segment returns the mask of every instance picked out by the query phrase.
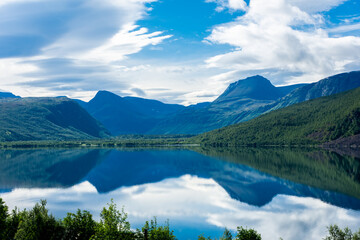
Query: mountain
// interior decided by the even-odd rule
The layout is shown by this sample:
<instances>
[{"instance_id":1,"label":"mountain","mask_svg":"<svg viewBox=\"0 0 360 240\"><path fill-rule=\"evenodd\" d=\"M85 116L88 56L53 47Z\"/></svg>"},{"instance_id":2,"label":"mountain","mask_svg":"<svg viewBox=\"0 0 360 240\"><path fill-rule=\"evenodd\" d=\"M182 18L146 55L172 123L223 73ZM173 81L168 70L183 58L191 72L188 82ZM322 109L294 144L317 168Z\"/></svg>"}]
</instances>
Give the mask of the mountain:
<instances>
[{"instance_id":1,"label":"mountain","mask_svg":"<svg viewBox=\"0 0 360 240\"><path fill-rule=\"evenodd\" d=\"M0 141L14 141L37 140L61 140L84 139L92 139L105 137L109 136L109 132L92 117L78 104L72 100L64 97L58 98L9 98L0 100Z\"/></svg>"},{"instance_id":2,"label":"mountain","mask_svg":"<svg viewBox=\"0 0 360 240\"><path fill-rule=\"evenodd\" d=\"M11 98L21 98L19 96L15 96L15 95L9 92L0 92L0 99Z\"/></svg>"},{"instance_id":3,"label":"mountain","mask_svg":"<svg viewBox=\"0 0 360 240\"><path fill-rule=\"evenodd\" d=\"M319 98L290 106L282 109L276 110L249 121L202 134L194 138L194 140L204 144L217 145L302 145L317 144L350 137L360 139L360 87L346 92Z\"/></svg>"},{"instance_id":4,"label":"mountain","mask_svg":"<svg viewBox=\"0 0 360 240\"><path fill-rule=\"evenodd\" d=\"M250 77L243 80L238 81L231 84L229 86L214 102L218 102L233 101L239 99L243 99L266 100L275 100L283 96L282 92L279 89L272 85L270 81L262 76L256 75L257 76Z\"/></svg>"},{"instance_id":5,"label":"mountain","mask_svg":"<svg viewBox=\"0 0 360 240\"><path fill-rule=\"evenodd\" d=\"M87 103L81 104L88 112L105 126L113 135L126 134L143 134L155 126L157 122L186 107L175 104L166 104L159 101L133 97L121 97L113 93L106 91L99 91L94 98Z\"/></svg>"},{"instance_id":6,"label":"mountain","mask_svg":"<svg viewBox=\"0 0 360 240\"><path fill-rule=\"evenodd\" d=\"M190 106L183 110L158 123L149 133L156 134L196 134L201 133L251 119L259 115L265 111L263 107L276 103L276 100L284 96L298 87L305 86L302 84L284 87L274 87L269 80L261 76L253 76L233 83L214 101L200 108Z\"/></svg>"},{"instance_id":7,"label":"mountain","mask_svg":"<svg viewBox=\"0 0 360 240\"><path fill-rule=\"evenodd\" d=\"M200 109L188 108L158 123L156 127L150 131L150 133L163 134L195 134L202 133L223 127L253 119L265 113L301 102L346 91L355 88L360 87L360 71L345 73L329 77L312 84L299 84L282 87L276 87L272 85L270 81L263 77L259 76L255 76L233 83L214 101L205 107Z\"/></svg>"},{"instance_id":8,"label":"mountain","mask_svg":"<svg viewBox=\"0 0 360 240\"><path fill-rule=\"evenodd\" d=\"M298 88L303 87L309 84L293 84L295 85L291 85L279 87L276 88L281 92L281 94L284 96L290 93L294 90Z\"/></svg>"},{"instance_id":9,"label":"mountain","mask_svg":"<svg viewBox=\"0 0 360 240\"><path fill-rule=\"evenodd\" d=\"M293 104L298 103L317 98L325 96L329 96L338 93L342 92L359 87L360 87L360 71L353 71L355 72L344 73L332 76L311 84L298 88L292 92L281 99L267 111L270 111L292 105Z\"/></svg>"}]
</instances>

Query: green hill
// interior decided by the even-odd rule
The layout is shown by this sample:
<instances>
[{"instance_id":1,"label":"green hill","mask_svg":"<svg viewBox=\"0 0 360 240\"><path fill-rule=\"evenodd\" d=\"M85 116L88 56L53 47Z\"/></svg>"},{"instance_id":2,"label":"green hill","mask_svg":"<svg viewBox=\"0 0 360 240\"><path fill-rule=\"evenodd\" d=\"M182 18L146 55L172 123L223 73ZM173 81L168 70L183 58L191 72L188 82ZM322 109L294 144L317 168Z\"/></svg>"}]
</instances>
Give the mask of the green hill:
<instances>
[{"instance_id":1,"label":"green hill","mask_svg":"<svg viewBox=\"0 0 360 240\"><path fill-rule=\"evenodd\" d=\"M0 141L15 141L38 140L61 140L84 139L93 139L110 136L107 130L101 125L73 100L63 97L57 98L22 98L4 99L0 100Z\"/></svg>"},{"instance_id":2,"label":"green hill","mask_svg":"<svg viewBox=\"0 0 360 240\"><path fill-rule=\"evenodd\" d=\"M319 144L356 135L360 133L360 87L346 92L326 97L319 98L294 105L268 113L250 121L230 126L199 135L194 140L206 145L276 145L300 145Z\"/></svg>"}]
</instances>

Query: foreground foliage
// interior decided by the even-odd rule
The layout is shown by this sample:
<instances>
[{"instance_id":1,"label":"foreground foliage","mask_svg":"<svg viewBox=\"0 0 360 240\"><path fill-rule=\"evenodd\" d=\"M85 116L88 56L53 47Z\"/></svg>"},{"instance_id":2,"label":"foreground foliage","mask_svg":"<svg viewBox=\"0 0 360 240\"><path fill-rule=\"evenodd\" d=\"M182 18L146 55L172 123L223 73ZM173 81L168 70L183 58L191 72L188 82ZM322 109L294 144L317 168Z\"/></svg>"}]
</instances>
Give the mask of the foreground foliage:
<instances>
[{"instance_id":1,"label":"foreground foliage","mask_svg":"<svg viewBox=\"0 0 360 240\"><path fill-rule=\"evenodd\" d=\"M119 210L113 200L103 209L100 215L100 222L94 221L90 212L79 210L75 213L68 213L64 219L56 219L53 215L49 213L46 207L46 201L42 200L38 203L30 210L19 211L15 208L10 214L8 208L0 197L0 240L64 240L95 240L95 239L108 240L176 240L173 229L171 231L168 220L164 226L158 225L156 218L146 222L141 229L132 230L130 224L127 220L127 215L123 209ZM360 240L360 230L354 233L348 228L342 229L335 225L328 226L328 235L323 240ZM249 228L238 227L236 235L234 239L231 232L226 228L219 240L262 240L261 236L256 230ZM198 240L211 240L210 236L206 238L203 234L198 236Z\"/></svg>"},{"instance_id":2,"label":"foreground foliage","mask_svg":"<svg viewBox=\"0 0 360 240\"><path fill-rule=\"evenodd\" d=\"M348 228L347 227L343 229L343 230L336 225L332 225L328 227L328 229L329 235L323 240L360 240L360 228L358 232L354 233Z\"/></svg>"}]
</instances>

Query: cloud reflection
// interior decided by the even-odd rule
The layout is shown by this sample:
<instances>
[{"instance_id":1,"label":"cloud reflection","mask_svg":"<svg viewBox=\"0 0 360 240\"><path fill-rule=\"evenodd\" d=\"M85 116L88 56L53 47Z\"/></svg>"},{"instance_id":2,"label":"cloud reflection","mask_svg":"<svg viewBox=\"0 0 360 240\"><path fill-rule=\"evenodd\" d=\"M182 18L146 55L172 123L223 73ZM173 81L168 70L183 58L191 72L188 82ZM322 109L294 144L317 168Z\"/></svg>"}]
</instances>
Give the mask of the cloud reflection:
<instances>
[{"instance_id":1,"label":"cloud reflection","mask_svg":"<svg viewBox=\"0 0 360 240\"><path fill-rule=\"evenodd\" d=\"M35 188L31 189L20 188L0 195L9 207L31 208L40 199L47 199L50 211L57 217L64 217L66 212L74 212L78 208L91 211L97 220L102 207L113 198L119 207L125 206L125 211L129 213L129 219L133 227L139 227L153 216L157 216L160 222L170 219L171 228L178 230L182 228L184 230L174 233L181 239L187 239L187 235L182 236L188 229L192 229L192 239L203 232L217 234L212 237L218 237L225 226L233 230L238 226L245 226L257 229L262 235L263 239L277 239L281 237L285 239L322 239L326 233L326 226L336 223L342 227L348 226L355 231L360 224L360 212L341 208L333 206L316 199L282 195L278 195L269 203L261 207L252 206L232 199L224 189L213 180L189 175L184 175L178 178L166 179L160 182L120 188L106 194L98 194L95 187L87 181L66 189L58 189L54 188L44 189ZM194 226L198 227L194 231Z\"/></svg>"}]
</instances>

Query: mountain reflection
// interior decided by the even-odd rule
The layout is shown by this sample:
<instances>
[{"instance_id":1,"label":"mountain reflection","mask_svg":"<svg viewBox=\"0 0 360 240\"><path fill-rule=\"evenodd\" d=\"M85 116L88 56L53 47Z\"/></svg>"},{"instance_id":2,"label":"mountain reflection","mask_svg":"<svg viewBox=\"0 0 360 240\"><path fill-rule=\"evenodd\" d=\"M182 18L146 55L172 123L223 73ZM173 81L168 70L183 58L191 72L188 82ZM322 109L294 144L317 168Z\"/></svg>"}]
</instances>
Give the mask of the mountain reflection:
<instances>
[{"instance_id":1,"label":"mountain reflection","mask_svg":"<svg viewBox=\"0 0 360 240\"><path fill-rule=\"evenodd\" d=\"M232 198L254 206L263 206L269 203L277 195L287 195L316 198L333 205L345 208L360 209L359 160L353 157L342 157L338 154L321 150L283 149L204 149L200 148L195 150L172 149L134 149L128 150L66 149L30 150L10 150L0 151L0 187L4 193L14 188L48 188L55 187L66 188L82 182L87 181L93 185L99 193L108 193L122 187L128 187L159 182L165 179L176 178L186 175L196 176L206 179L212 179L224 189Z\"/></svg>"}]
</instances>

